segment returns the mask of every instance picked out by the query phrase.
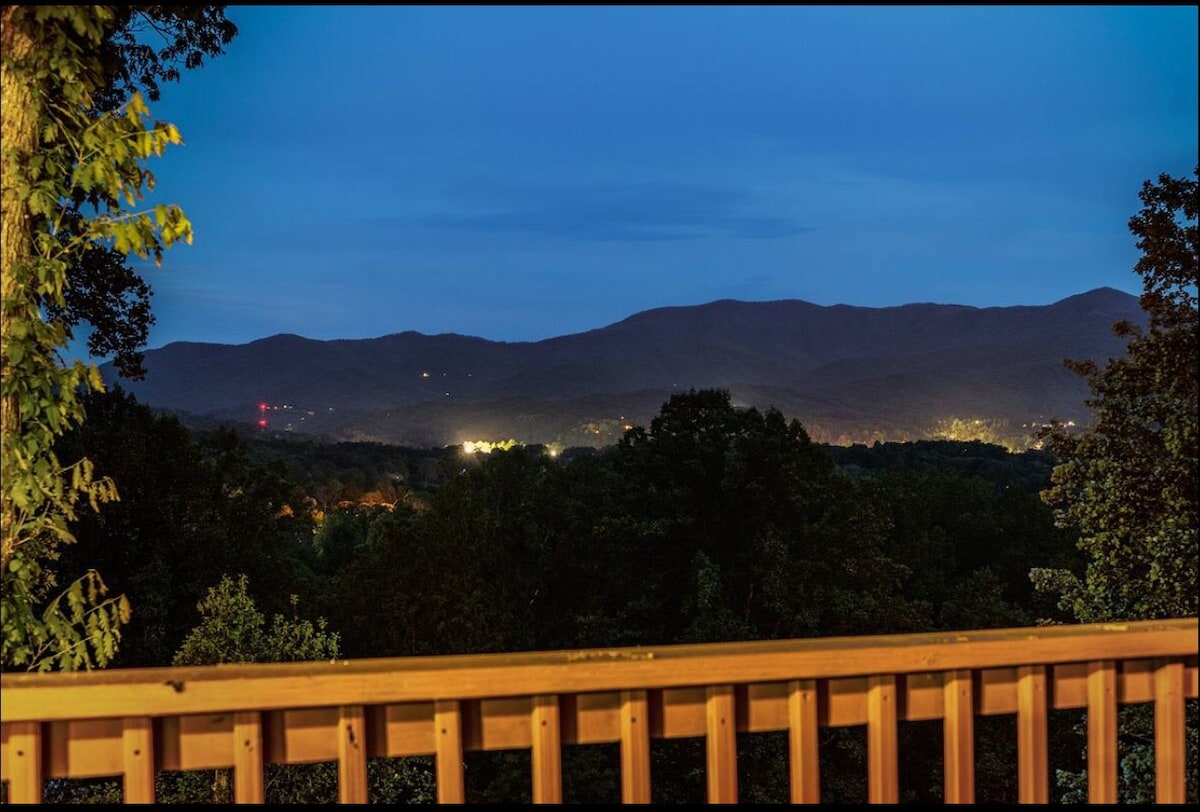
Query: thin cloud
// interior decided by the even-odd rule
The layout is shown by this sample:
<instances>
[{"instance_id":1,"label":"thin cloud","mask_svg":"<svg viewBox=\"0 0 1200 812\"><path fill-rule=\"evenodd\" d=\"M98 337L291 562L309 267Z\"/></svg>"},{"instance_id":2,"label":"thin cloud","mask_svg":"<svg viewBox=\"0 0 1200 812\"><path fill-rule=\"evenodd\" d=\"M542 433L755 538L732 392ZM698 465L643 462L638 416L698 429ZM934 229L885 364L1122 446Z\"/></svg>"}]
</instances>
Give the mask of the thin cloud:
<instances>
[{"instance_id":1,"label":"thin cloud","mask_svg":"<svg viewBox=\"0 0 1200 812\"><path fill-rule=\"evenodd\" d=\"M414 218L409 222L420 227L493 233L519 233L564 240L607 241L623 242L689 240L715 236L757 240L786 238L810 230L789 218L755 212L749 197L733 189L660 183L627 183L497 187L495 181L481 181L476 189L457 186L457 203L470 210L443 210Z\"/></svg>"}]
</instances>

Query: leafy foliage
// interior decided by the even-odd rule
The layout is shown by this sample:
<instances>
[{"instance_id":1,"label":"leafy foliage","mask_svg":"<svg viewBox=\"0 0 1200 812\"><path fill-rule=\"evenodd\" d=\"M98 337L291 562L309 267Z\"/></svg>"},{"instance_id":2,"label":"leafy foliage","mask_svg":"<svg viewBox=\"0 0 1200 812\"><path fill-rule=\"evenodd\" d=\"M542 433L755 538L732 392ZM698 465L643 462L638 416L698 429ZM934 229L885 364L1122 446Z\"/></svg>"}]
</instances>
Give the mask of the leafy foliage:
<instances>
[{"instance_id":1,"label":"leafy foliage","mask_svg":"<svg viewBox=\"0 0 1200 812\"><path fill-rule=\"evenodd\" d=\"M274 615L270 628L248 590L248 577L241 575L236 579L226 575L216 586L209 588L205 597L197 606L201 621L187 636L174 658L174 665L206 665L224 663L305 661L334 659L338 657L339 643L337 634L326 630L326 623L323 618L313 621L286 618L280 614ZM299 599L293 595L292 604L295 609Z\"/></svg>"},{"instance_id":2,"label":"leafy foliage","mask_svg":"<svg viewBox=\"0 0 1200 812\"><path fill-rule=\"evenodd\" d=\"M237 27L226 17L223 5L188 6L172 5L168 6L114 6L114 19L110 35L103 41L101 58L107 77L104 89L97 94L96 103L100 110L113 110L126 98L141 91L151 102L159 101L161 89L159 83L178 81L181 77L180 66L188 70L201 67L206 57L218 56L237 34ZM157 48L150 44L156 41L162 44Z\"/></svg>"},{"instance_id":3,"label":"leafy foliage","mask_svg":"<svg viewBox=\"0 0 1200 812\"><path fill-rule=\"evenodd\" d=\"M99 61L106 78L91 99L97 113L116 111L136 93L155 103L160 98L160 83L179 81L182 67L188 70L202 66L206 57L218 56L237 34L236 26L224 16L224 6L113 6L113 18L105 39L99 43ZM152 289L125 260L125 254L95 241L73 254L68 268L64 307L47 302L48 318L59 321L68 329L68 339L81 324L87 325L87 347L93 357L111 356L120 375L134 380L144 377L143 350L155 320L150 308ZM66 243L78 230L70 222L81 219L84 203L95 204L95 193L85 199L77 190L57 234Z\"/></svg>"},{"instance_id":4,"label":"leafy foliage","mask_svg":"<svg viewBox=\"0 0 1200 812\"><path fill-rule=\"evenodd\" d=\"M148 328L148 288L120 262L129 253L161 262L163 250L178 241L191 242L192 226L178 206L166 203L138 211L156 180L144 164L183 139L175 125L151 121L138 82L157 98L156 78L177 79L176 58L190 67L199 63L198 54L216 52L234 33L217 7L5 6L0 15L4 144L2 153L3 247L0 259L0 372L0 472L4 481L0 502L0 575L3 579L0 665L73 669L111 662L131 607L123 598L105 598L106 585L93 570L55 597L56 576L46 565L57 557L59 546L74 541L70 526L82 501L94 508L118 497L112 480L95 476L86 458L64 466L54 451L55 441L83 419L82 393L103 389L96 366L61 358L75 325L84 319L99 327L93 350L115 349L122 367L133 372L141 360L129 354ZM169 43L161 52L144 50L129 27L134 19L154 21Z\"/></svg>"},{"instance_id":5,"label":"leafy foliage","mask_svg":"<svg viewBox=\"0 0 1200 812\"><path fill-rule=\"evenodd\" d=\"M1088 379L1095 419L1090 430L1075 434L1058 425L1043 433L1047 445L1061 460L1044 495L1064 525L1078 526L1088 563L1083 580L1062 569L1035 570L1034 577L1042 588L1059 593L1062 604L1083 622L1177 617L1197 614L1198 425L1197 338L1200 321L1197 316L1198 253L1199 249L1197 178L1161 176L1156 183L1146 182L1140 194L1144 207L1129 223L1143 254L1135 268L1145 281L1141 304L1149 316L1146 330L1118 322L1114 331L1130 338L1126 354L1100 367L1093 362L1069 362L1070 366Z\"/></svg>"},{"instance_id":6,"label":"leafy foliage","mask_svg":"<svg viewBox=\"0 0 1200 812\"><path fill-rule=\"evenodd\" d=\"M67 283L61 304L51 299L44 304L48 320L61 324L66 330L66 340L72 340L76 329L82 324L88 325L87 346L92 357L112 356L114 364L123 377L140 380L145 374L142 351L155 320L151 310L151 288L126 262L126 255L100 243L84 241L73 254L67 270ZM70 212L65 215L56 235L63 243L70 243L76 230L68 224L80 222L79 212Z\"/></svg>"}]
</instances>

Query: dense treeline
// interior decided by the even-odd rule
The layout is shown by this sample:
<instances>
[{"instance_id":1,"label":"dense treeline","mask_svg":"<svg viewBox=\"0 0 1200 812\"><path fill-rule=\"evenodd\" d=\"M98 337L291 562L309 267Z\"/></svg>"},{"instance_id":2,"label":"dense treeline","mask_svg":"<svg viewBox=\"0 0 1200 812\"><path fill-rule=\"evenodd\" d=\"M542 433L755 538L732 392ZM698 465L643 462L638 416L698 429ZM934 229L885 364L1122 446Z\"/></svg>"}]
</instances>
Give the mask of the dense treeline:
<instances>
[{"instance_id":1,"label":"dense treeline","mask_svg":"<svg viewBox=\"0 0 1200 812\"><path fill-rule=\"evenodd\" d=\"M326 445L250 439L226 430L194 434L119 390L87 399L87 420L63 442L86 450L100 471L122 482L122 501L79 520L77 544L65 550L57 568L66 576L94 565L135 607L114 666L152 666L179 661L181 647L201 621L197 606L220 610L210 589L237 577L262 616L321 617L344 657L393 656L909 632L1022 625L1055 615L1053 603L1030 587L1031 567L1080 568L1074 535L1057 527L1039 495L1054 462L1045 452L1012 453L981 443L932 442L835 448L812 442L801 425L774 410L734 409L726 391L708 390L674 395L647 427L633 428L614 446L553 456L536 447L465 456L457 449L422 451L361 444ZM695 742L670 742L655 746L655 792L662 801L703 801L702 756ZM862 800L861 736L851 730L830 730L823 743L825 792L830 800ZM780 738L756 737L739 756L746 792L763 801L787 797ZM566 785L576 801L619 798L616 753L593 750L568 755ZM475 754L467 774L473 798L526 800L528 782L510 756ZM980 797L1009 800L1000 787L1015 786L1005 735L982 726L980 770ZM904 747L927 765L908 772L906 799L935 800L941 783L927 768L939 762L940 730L914 727Z\"/></svg>"}]
</instances>

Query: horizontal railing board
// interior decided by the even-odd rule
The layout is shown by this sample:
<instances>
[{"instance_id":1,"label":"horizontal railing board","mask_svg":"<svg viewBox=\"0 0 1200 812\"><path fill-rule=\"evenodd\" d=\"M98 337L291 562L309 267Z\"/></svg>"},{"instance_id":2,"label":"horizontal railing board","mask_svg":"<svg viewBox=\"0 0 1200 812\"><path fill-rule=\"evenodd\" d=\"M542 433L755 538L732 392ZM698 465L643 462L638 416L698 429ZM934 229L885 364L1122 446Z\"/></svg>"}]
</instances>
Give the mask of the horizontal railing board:
<instances>
[{"instance_id":1,"label":"horizontal railing board","mask_svg":"<svg viewBox=\"0 0 1200 812\"><path fill-rule=\"evenodd\" d=\"M877 674L901 675L940 671L1195 655L1197 618L1174 620L972 631L945 635L918 634L709 644L586 651L566 651L177 668L119 669L66 674L0 674L4 721L45 721L230 712L250 708L265 711L324 707L332 704L373 705L441 699L490 700L521 696L706 686L716 673L728 684L831 678Z\"/></svg>"},{"instance_id":2,"label":"horizontal railing board","mask_svg":"<svg viewBox=\"0 0 1200 812\"><path fill-rule=\"evenodd\" d=\"M373 708L372 712L382 711L384 737L375 736L380 740L372 755L381 756L429 755L435 753L437 744L437 732L435 728L435 702L422 703L410 703ZM455 735L461 740L461 732Z\"/></svg>"},{"instance_id":3,"label":"horizontal railing board","mask_svg":"<svg viewBox=\"0 0 1200 812\"><path fill-rule=\"evenodd\" d=\"M154 739L159 753L161 769L182 771L218 768L232 766L234 713L160 718Z\"/></svg>"},{"instance_id":4,"label":"horizontal railing board","mask_svg":"<svg viewBox=\"0 0 1200 812\"><path fill-rule=\"evenodd\" d=\"M51 775L74 775L81 778L117 775L123 770L121 747L123 732L122 719L107 720L88 720L76 722L56 722L49 725L45 735L47 752L45 762Z\"/></svg>"}]
</instances>

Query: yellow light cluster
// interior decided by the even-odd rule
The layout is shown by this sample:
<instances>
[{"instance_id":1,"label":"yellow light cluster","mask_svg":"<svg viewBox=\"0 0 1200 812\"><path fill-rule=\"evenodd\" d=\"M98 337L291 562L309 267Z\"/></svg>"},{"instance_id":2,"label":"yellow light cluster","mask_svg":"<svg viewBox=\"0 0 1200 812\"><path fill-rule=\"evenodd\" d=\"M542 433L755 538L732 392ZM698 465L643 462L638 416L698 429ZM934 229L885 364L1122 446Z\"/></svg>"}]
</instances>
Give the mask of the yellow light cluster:
<instances>
[{"instance_id":1,"label":"yellow light cluster","mask_svg":"<svg viewBox=\"0 0 1200 812\"><path fill-rule=\"evenodd\" d=\"M466 441L462 444L464 453L470 454L479 453L490 453L494 450L508 450L519 444L513 439L493 442L491 441Z\"/></svg>"}]
</instances>

